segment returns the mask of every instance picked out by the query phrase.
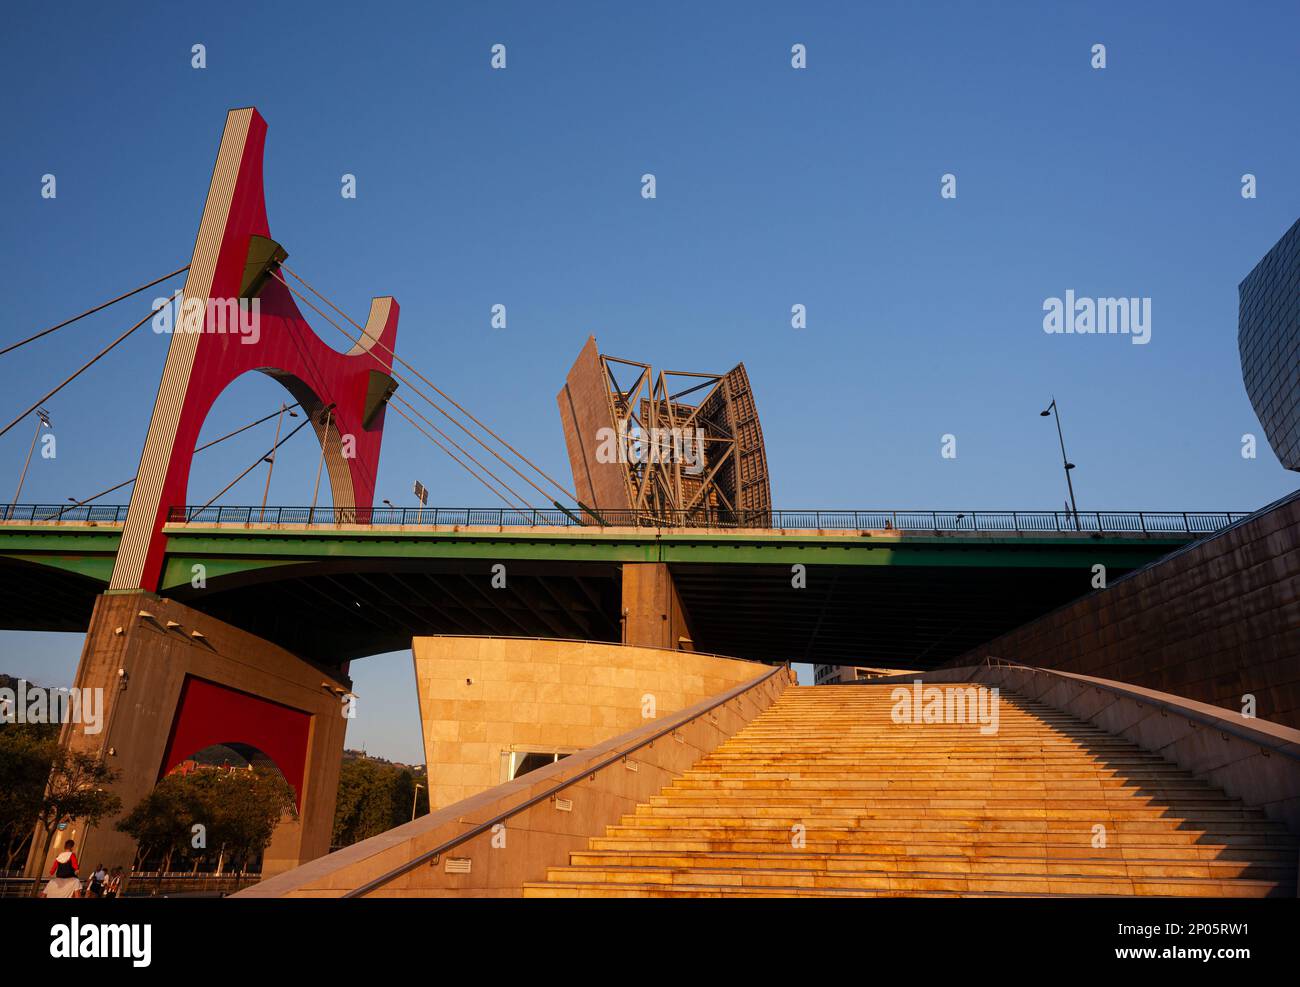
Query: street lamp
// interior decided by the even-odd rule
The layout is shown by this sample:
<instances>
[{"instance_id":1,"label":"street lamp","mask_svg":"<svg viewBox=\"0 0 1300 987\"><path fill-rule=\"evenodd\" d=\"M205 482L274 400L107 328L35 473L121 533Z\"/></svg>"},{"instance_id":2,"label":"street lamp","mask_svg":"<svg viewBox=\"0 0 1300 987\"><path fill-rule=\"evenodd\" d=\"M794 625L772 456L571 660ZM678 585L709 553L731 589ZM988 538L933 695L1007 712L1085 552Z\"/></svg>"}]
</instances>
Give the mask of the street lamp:
<instances>
[{"instance_id":1,"label":"street lamp","mask_svg":"<svg viewBox=\"0 0 1300 987\"><path fill-rule=\"evenodd\" d=\"M20 477L14 499L6 515L6 519L12 516L13 510L17 505L21 497L21 491L25 482L25 478L33 451L42 429L52 429L52 424L48 412L43 408L38 407L35 411L38 421Z\"/></svg>"},{"instance_id":2,"label":"street lamp","mask_svg":"<svg viewBox=\"0 0 1300 987\"><path fill-rule=\"evenodd\" d=\"M261 508L260 521L264 521L265 509L278 446L282 422L286 410L291 417L297 418L296 412L289 410L286 404L282 403L277 423L275 438L271 452L264 460L270 464L268 470Z\"/></svg>"},{"instance_id":3,"label":"street lamp","mask_svg":"<svg viewBox=\"0 0 1300 987\"><path fill-rule=\"evenodd\" d=\"M418 794L419 790L425 787L422 783L416 783L413 795L413 800L412 813L411 817L412 821L416 818L416 809L418 802Z\"/></svg>"},{"instance_id":4,"label":"street lamp","mask_svg":"<svg viewBox=\"0 0 1300 987\"><path fill-rule=\"evenodd\" d=\"M314 514L316 507L319 490L320 480L332 423L333 413L336 407L335 403L331 402L317 420L322 427L320 434L321 442L321 453L319 461L308 524L314 523ZM337 512L334 513L337 521Z\"/></svg>"},{"instance_id":5,"label":"street lamp","mask_svg":"<svg viewBox=\"0 0 1300 987\"><path fill-rule=\"evenodd\" d=\"M1046 417L1054 415L1058 432L1058 438L1062 454L1063 467L1067 481L1067 486L1070 497L1070 504L1076 531L1080 530L1079 518L1072 484L1071 471L1076 468L1074 464L1070 462L1066 454L1058 407L1054 397L1046 410L1041 411L1039 416Z\"/></svg>"}]
</instances>

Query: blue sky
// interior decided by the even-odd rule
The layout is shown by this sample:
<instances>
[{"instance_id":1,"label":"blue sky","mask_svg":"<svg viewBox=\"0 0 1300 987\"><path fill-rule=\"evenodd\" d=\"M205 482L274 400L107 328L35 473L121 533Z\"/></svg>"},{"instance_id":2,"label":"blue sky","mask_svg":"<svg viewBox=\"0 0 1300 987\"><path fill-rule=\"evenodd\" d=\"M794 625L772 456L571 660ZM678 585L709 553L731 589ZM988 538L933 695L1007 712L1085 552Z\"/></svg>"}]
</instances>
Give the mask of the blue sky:
<instances>
[{"instance_id":1,"label":"blue sky","mask_svg":"<svg viewBox=\"0 0 1300 987\"><path fill-rule=\"evenodd\" d=\"M372 294L393 293L402 304L398 351L556 476L568 474L554 394L587 333L606 351L672 368L721 371L744 359L756 388L778 507L1058 508L1066 497L1053 426L1036 414L1054 394L1061 405L1080 509L1253 509L1296 486L1265 445L1255 461L1240 456L1242 433L1261 433L1241 384L1236 344L1237 283L1300 214L1299 9L1294 3L838 4L833 3L372 4L338 9L289 2L238 15L206 5L12 5L0 46L8 145L0 162L0 259L7 299L2 341L15 340L188 261L226 109L256 104L268 121L266 184L272 233L288 247L291 265L360 319ZM93 493L134 473L165 352L165 338L142 332L52 401L59 456L33 464L22 500L56 502ZM0 359L2 425L148 308L138 298ZM359 717L348 742L393 757L420 760L409 655L356 662L357 691L384 716ZM380 496L405 504L418 477L439 505L485 505L488 493L404 423L390 415L380 469ZM1139 347L1123 336L1049 336L1042 331L1043 301L1065 293L1151 298L1152 342ZM80 643L70 636L0 634L0 670L45 681L70 681ZM270 444L263 430L202 455L189 498L202 503ZM277 408L282 394L269 379L243 378L220 399L205 432L213 436ZM277 464L272 503L308 503L316 460L305 431ZM25 423L0 439L0 497L10 498L32 432ZM224 501L259 500L260 473ZM489 308L507 305L508 329L489 328ZM807 44L808 69L789 67L793 43ZM508 68L490 70L490 47L506 44ZM357 175L357 199L338 195L343 173ZM957 176L957 199L939 197L942 174ZM790 328L793 304L807 305L808 328ZM1258 198L1241 198L1242 174L1257 175ZM1089 67L1094 43L1107 45L1107 68ZM207 69L190 68L193 44L207 46ZM957 459L939 456L944 433L957 436ZM645 172L657 176L657 199L640 197ZM39 196L45 173L57 176L57 199Z\"/></svg>"}]
</instances>

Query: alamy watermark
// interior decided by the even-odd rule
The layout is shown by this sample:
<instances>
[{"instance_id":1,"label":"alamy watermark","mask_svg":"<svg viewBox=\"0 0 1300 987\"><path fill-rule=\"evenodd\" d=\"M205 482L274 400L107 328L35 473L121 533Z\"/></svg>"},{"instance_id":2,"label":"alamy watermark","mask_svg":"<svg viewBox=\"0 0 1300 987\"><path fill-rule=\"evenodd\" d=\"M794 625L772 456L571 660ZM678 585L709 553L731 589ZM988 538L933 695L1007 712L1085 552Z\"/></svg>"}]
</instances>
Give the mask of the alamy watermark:
<instances>
[{"instance_id":1,"label":"alamy watermark","mask_svg":"<svg viewBox=\"0 0 1300 987\"><path fill-rule=\"evenodd\" d=\"M164 297L154 298L153 305L155 312L152 322L154 334L193 333L209 333L241 336L241 344L257 344L261 335L259 298L213 298L185 297L179 289L170 298Z\"/></svg>"},{"instance_id":2,"label":"alamy watermark","mask_svg":"<svg viewBox=\"0 0 1300 987\"><path fill-rule=\"evenodd\" d=\"M902 685L891 691L891 720L897 724L980 724L981 735L994 735L998 732L1000 693L999 688L987 689L981 686L924 687L923 680L915 679L911 689Z\"/></svg>"},{"instance_id":3,"label":"alamy watermark","mask_svg":"<svg viewBox=\"0 0 1300 987\"><path fill-rule=\"evenodd\" d=\"M84 725L84 733L90 735L97 734L103 729L104 697L102 688L69 688L52 689L33 685L20 678L17 689L0 687L0 723L15 724L79 723Z\"/></svg>"},{"instance_id":4,"label":"alamy watermark","mask_svg":"<svg viewBox=\"0 0 1300 987\"><path fill-rule=\"evenodd\" d=\"M1098 335L1117 334L1130 335L1132 344L1143 345L1149 342L1151 337L1151 297L1109 298L1078 297L1071 289L1066 291L1063 299L1055 296L1044 299L1042 308L1044 312L1043 329L1046 334L1093 334Z\"/></svg>"},{"instance_id":5,"label":"alamy watermark","mask_svg":"<svg viewBox=\"0 0 1300 987\"><path fill-rule=\"evenodd\" d=\"M619 421L617 429L606 426L597 430L596 437L598 443L596 454L597 461L603 463L683 463L688 474L697 475L704 471L704 432L702 428L658 427L630 429L627 421Z\"/></svg>"}]
</instances>

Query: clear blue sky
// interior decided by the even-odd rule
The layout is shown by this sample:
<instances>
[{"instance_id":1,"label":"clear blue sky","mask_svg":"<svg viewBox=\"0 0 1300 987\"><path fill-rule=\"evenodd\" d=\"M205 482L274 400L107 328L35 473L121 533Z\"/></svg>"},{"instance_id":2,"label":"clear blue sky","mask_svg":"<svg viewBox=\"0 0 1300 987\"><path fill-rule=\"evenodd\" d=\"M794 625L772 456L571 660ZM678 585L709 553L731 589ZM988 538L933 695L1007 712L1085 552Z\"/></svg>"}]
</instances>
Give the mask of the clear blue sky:
<instances>
[{"instance_id":1,"label":"clear blue sky","mask_svg":"<svg viewBox=\"0 0 1300 987\"><path fill-rule=\"evenodd\" d=\"M1251 509L1295 488L1265 444L1255 461L1241 458L1241 434L1260 431L1241 384L1236 344L1237 283L1300 214L1299 6L1289 3L870 4L818 3L475 3L402 5L275 4L247 10L167 4L11 5L0 45L6 149L0 160L0 262L7 300L0 340L12 341L188 261L226 109L255 104L269 122L266 183L271 226L297 270L360 318L373 294L393 293L402 304L398 351L559 477L568 471L553 396L585 335L595 332L604 351L678 369L723 370L744 359L757 390L778 507L1059 508L1065 496L1054 429L1036 414L1054 394L1061 405L1081 509ZM143 332L51 402L59 456L33 465L22 500L53 502L88 495L134 473L165 352L165 338ZM148 308L136 299L0 360L2 425ZM408 654L355 663L364 710L348 740L390 757L421 760ZM487 493L403 422L390 415L380 472L380 496L405 504L418 477L439 505L487 504ZM1043 334L1043 300L1065 293L1151 297L1152 340ZM70 682L81 642L69 636L0 634L0 670L48 682ZM204 502L270 443L265 431L203 454L192 479L190 502ZM277 407L282 394L270 379L243 379L222 397L205 431L210 438ZM277 464L272 502L307 503L316 459L304 431ZM0 439L0 499L9 500L32 432L25 423ZM247 480L225 502L259 500L260 478ZM509 68L492 72L488 49L505 43ZM508 306L508 329L489 328L492 304ZM793 43L807 44L808 69L789 67ZM640 197L641 174L657 175L658 199ZM339 197L342 174L357 175L358 198ZM956 174L958 198L939 197L942 174ZM790 328L792 304L807 305L808 328ZM942 434L957 435L957 459L940 458ZM1092 44L1107 45L1107 68L1089 67ZM1258 176L1258 199L1239 194L1245 172ZM208 68L190 68L193 44L206 45ZM40 198L45 173L57 176L57 199Z\"/></svg>"}]
</instances>

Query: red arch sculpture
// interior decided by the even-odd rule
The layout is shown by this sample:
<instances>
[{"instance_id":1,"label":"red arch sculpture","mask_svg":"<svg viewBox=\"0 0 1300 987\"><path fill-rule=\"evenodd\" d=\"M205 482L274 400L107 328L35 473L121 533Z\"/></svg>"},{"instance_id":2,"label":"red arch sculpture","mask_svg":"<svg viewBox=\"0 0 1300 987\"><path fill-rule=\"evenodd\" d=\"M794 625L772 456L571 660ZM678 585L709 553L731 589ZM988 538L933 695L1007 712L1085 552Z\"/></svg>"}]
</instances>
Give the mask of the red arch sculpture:
<instances>
[{"instance_id":1,"label":"red arch sculpture","mask_svg":"<svg viewBox=\"0 0 1300 987\"><path fill-rule=\"evenodd\" d=\"M191 460L202 424L217 397L236 377L255 369L278 379L305 408L323 445L335 507L366 509L372 507L387 396L394 386L390 376L400 306L390 297L373 298L363 340L345 355L325 344L310 327L286 286L270 274L285 255L270 238L263 186L263 154L267 125L255 108L229 111L181 303L189 311L202 306L202 332L174 331L109 588L158 590L165 551L163 528L169 509L185 504ZM261 317L254 332L222 332L224 304L242 298L257 297Z\"/></svg>"}]
</instances>

